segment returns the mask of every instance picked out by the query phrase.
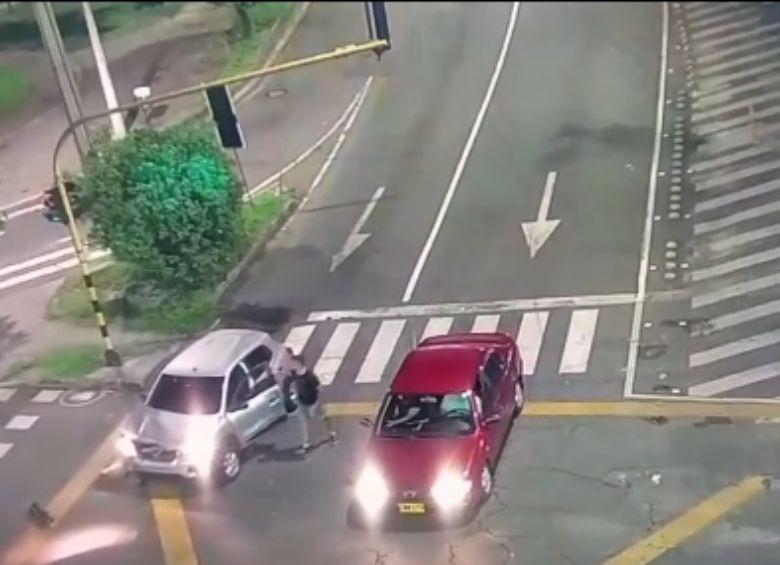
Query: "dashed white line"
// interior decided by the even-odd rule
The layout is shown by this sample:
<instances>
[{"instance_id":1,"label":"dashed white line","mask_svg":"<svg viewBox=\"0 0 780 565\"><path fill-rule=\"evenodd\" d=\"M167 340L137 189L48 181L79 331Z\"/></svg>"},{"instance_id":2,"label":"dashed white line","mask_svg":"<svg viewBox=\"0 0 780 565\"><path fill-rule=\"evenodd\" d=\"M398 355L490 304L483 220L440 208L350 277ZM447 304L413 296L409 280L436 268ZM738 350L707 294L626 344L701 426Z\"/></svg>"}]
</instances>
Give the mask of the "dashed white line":
<instances>
[{"instance_id":1,"label":"dashed white line","mask_svg":"<svg viewBox=\"0 0 780 565\"><path fill-rule=\"evenodd\" d=\"M403 295L402 302L406 303L410 301L416 287L426 261L440 230L456 189L459 183L490 103L507 56L509 47L515 27L520 4L517 2L513 2L509 21L502 46L486 92L458 162L446 193L428 237L418 258Z\"/></svg>"},{"instance_id":2,"label":"dashed white line","mask_svg":"<svg viewBox=\"0 0 780 565\"><path fill-rule=\"evenodd\" d=\"M29 430L36 422L40 417L36 415L16 415L5 425L5 429L19 431Z\"/></svg>"}]
</instances>

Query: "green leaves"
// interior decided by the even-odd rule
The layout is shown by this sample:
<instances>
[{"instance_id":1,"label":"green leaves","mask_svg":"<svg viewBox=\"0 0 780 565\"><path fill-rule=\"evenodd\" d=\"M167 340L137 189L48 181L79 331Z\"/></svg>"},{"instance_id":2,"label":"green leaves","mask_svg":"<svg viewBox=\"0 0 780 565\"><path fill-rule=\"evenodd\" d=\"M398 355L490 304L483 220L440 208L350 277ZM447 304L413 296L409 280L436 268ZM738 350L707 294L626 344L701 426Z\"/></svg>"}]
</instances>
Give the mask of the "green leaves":
<instances>
[{"instance_id":1,"label":"green leaves","mask_svg":"<svg viewBox=\"0 0 780 565\"><path fill-rule=\"evenodd\" d=\"M135 130L122 141L111 141L107 136L95 143L85 163L82 189L88 211L93 220L93 235L99 243L110 248L117 259L131 264L141 277L158 283L165 288L185 290L204 288L217 284L234 262L242 246L243 238L240 220L241 188L226 157L209 126L182 125L165 131Z\"/></svg>"}]
</instances>

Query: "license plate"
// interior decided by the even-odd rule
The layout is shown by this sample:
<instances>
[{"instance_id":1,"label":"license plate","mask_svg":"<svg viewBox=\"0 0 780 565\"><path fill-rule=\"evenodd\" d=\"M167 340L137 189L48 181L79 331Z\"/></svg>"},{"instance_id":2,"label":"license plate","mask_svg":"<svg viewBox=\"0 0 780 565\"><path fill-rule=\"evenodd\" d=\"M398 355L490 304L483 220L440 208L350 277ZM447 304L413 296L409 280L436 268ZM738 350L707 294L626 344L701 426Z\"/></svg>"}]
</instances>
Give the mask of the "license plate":
<instances>
[{"instance_id":1,"label":"license plate","mask_svg":"<svg viewBox=\"0 0 780 565\"><path fill-rule=\"evenodd\" d=\"M402 514L424 514L426 510L424 503L399 503L398 506L399 512Z\"/></svg>"}]
</instances>

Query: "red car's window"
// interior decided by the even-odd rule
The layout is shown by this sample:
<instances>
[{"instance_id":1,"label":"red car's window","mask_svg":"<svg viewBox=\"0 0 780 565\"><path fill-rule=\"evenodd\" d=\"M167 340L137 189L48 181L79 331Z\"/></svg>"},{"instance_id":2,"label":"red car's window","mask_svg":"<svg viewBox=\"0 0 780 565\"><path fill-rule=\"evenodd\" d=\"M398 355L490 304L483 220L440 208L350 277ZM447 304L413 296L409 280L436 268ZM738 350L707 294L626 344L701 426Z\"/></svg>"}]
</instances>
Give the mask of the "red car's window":
<instances>
[{"instance_id":1,"label":"red car's window","mask_svg":"<svg viewBox=\"0 0 780 565\"><path fill-rule=\"evenodd\" d=\"M475 431L475 418L470 395L458 393L441 395L407 395L389 394L377 434L386 437L434 437L468 435Z\"/></svg>"}]
</instances>

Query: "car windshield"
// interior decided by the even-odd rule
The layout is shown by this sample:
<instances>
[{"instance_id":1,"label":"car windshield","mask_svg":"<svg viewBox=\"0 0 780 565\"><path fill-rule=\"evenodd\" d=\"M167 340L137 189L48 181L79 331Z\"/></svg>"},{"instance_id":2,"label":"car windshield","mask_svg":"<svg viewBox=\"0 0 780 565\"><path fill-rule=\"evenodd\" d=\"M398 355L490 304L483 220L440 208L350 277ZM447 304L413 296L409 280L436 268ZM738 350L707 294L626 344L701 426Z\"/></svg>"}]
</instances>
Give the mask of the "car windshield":
<instances>
[{"instance_id":1,"label":"car windshield","mask_svg":"<svg viewBox=\"0 0 780 565\"><path fill-rule=\"evenodd\" d=\"M386 437L420 437L470 435L475 429L475 421L469 393L440 395L409 395L393 394L389 396L379 429L379 435Z\"/></svg>"},{"instance_id":2,"label":"car windshield","mask_svg":"<svg viewBox=\"0 0 780 565\"><path fill-rule=\"evenodd\" d=\"M223 377L185 377L163 374L159 380L149 400L149 406L156 409L184 414L200 415L205 414L213 414L219 411L222 393Z\"/></svg>"}]
</instances>

